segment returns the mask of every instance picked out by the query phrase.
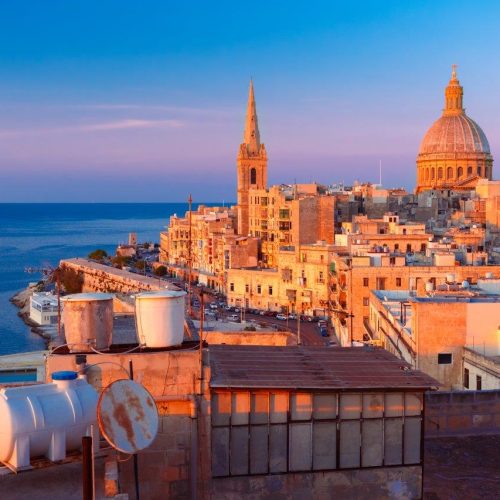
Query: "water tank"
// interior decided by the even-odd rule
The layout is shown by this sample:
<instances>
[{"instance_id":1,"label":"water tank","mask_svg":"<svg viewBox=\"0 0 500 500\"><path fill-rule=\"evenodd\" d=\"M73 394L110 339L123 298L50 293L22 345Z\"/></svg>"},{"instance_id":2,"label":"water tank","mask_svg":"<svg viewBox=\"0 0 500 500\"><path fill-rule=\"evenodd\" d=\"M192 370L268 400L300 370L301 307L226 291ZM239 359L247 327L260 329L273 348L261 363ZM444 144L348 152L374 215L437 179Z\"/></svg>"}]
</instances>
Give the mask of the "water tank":
<instances>
[{"instance_id":1,"label":"water tank","mask_svg":"<svg viewBox=\"0 0 500 500\"><path fill-rule=\"evenodd\" d=\"M493 279L494 276L492 272L487 272L485 275L485 279Z\"/></svg>"},{"instance_id":2,"label":"water tank","mask_svg":"<svg viewBox=\"0 0 500 500\"><path fill-rule=\"evenodd\" d=\"M72 371L65 371L52 373L52 383L18 387L3 387L0 391L0 460L15 470L30 468L30 457L45 456L51 461L64 460L67 451L78 450L81 446L81 437L94 431L94 444L98 443L98 431L96 410L98 398L97 392L86 380L77 378L77 373Z\"/></svg>"},{"instance_id":3,"label":"water tank","mask_svg":"<svg viewBox=\"0 0 500 500\"><path fill-rule=\"evenodd\" d=\"M60 299L64 302L63 315L62 314L66 341L71 352L91 352L91 346L98 350L108 349L112 341L113 317L113 295L105 293L82 293L65 296Z\"/></svg>"},{"instance_id":4,"label":"water tank","mask_svg":"<svg viewBox=\"0 0 500 500\"><path fill-rule=\"evenodd\" d=\"M430 293L434 291L434 283L431 281L427 281L425 284L425 291L428 293Z\"/></svg>"},{"instance_id":5,"label":"water tank","mask_svg":"<svg viewBox=\"0 0 500 500\"><path fill-rule=\"evenodd\" d=\"M455 281L455 274L451 273L450 273L446 275L446 282L449 283L454 283Z\"/></svg>"},{"instance_id":6,"label":"water tank","mask_svg":"<svg viewBox=\"0 0 500 500\"><path fill-rule=\"evenodd\" d=\"M186 292L182 291L163 290L152 292L144 292L137 295L135 300L136 318L139 342L147 347L156 348L167 347L181 344L183 340L184 326L184 313Z\"/></svg>"},{"instance_id":7,"label":"water tank","mask_svg":"<svg viewBox=\"0 0 500 500\"><path fill-rule=\"evenodd\" d=\"M463 280L465 281L462 281L462 288L464 289L468 289L470 286L469 282L467 280Z\"/></svg>"}]
</instances>

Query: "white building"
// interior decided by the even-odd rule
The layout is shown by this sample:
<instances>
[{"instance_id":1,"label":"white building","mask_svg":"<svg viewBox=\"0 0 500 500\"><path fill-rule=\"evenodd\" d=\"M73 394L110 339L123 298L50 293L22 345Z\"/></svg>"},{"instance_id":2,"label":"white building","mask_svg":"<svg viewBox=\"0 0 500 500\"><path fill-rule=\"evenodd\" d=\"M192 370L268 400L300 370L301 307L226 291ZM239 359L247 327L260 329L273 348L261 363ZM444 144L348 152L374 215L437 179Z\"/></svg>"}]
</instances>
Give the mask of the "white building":
<instances>
[{"instance_id":1,"label":"white building","mask_svg":"<svg viewBox=\"0 0 500 500\"><path fill-rule=\"evenodd\" d=\"M30 303L30 319L38 324L42 326L51 325L56 325L58 321L58 310L57 297L48 292L36 292L31 296Z\"/></svg>"}]
</instances>

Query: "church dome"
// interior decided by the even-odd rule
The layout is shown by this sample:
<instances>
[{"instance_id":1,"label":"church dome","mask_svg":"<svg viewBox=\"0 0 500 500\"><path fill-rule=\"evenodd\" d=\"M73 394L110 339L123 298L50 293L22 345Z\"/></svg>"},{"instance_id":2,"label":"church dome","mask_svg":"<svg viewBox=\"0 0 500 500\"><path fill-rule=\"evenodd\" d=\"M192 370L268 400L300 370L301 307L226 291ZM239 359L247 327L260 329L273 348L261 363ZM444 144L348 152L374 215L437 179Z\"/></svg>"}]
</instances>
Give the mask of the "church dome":
<instances>
[{"instance_id":1,"label":"church dome","mask_svg":"<svg viewBox=\"0 0 500 500\"><path fill-rule=\"evenodd\" d=\"M485 134L478 124L466 115L463 105L463 89L456 75L456 66L453 65L452 76L445 90L445 106L441 117L433 123L426 133L421 143L416 161L417 167L417 182L416 193L431 189L472 190L479 179L492 179L493 158L490 151L490 147Z\"/></svg>"},{"instance_id":2,"label":"church dome","mask_svg":"<svg viewBox=\"0 0 500 500\"><path fill-rule=\"evenodd\" d=\"M490 154L490 149L488 141L483 131L477 123L464 114L457 114L445 115L439 118L430 128L425 135L421 143L418 155L435 154L478 153Z\"/></svg>"}]
</instances>

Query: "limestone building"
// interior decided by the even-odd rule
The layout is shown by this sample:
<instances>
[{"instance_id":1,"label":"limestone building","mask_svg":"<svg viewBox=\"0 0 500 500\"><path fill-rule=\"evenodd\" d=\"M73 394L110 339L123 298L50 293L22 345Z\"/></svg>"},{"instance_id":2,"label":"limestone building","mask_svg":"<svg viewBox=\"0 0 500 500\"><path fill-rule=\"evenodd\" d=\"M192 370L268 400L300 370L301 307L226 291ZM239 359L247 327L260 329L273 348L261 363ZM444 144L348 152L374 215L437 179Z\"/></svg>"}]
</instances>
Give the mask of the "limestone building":
<instances>
[{"instance_id":1,"label":"limestone building","mask_svg":"<svg viewBox=\"0 0 500 500\"><path fill-rule=\"evenodd\" d=\"M494 292L499 289L499 280L491 279L479 279L476 287L464 286L457 283L447 283L415 296L407 290L394 290L372 291L370 297L370 313L367 327L373 336L385 349L439 381L443 390L498 390L500 386L500 351L499 347L500 295ZM482 289L483 285L491 290Z\"/></svg>"},{"instance_id":2,"label":"limestone building","mask_svg":"<svg viewBox=\"0 0 500 500\"><path fill-rule=\"evenodd\" d=\"M456 75L456 68L454 64L450 81L445 90L445 106L442 116L429 128L422 141L417 158L417 178L416 193L431 189L473 190L479 179L492 179L492 172L493 160L487 138L480 126L466 115L463 105L463 89Z\"/></svg>"}]
</instances>

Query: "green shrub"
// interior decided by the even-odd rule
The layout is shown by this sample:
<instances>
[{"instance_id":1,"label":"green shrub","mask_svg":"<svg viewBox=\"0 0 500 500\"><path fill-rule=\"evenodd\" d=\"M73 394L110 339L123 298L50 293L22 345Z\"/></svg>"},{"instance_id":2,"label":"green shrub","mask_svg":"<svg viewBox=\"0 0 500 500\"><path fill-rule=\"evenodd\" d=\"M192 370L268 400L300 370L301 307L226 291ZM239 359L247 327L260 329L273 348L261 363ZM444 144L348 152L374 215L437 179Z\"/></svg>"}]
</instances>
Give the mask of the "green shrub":
<instances>
[{"instance_id":1,"label":"green shrub","mask_svg":"<svg viewBox=\"0 0 500 500\"><path fill-rule=\"evenodd\" d=\"M96 249L96 250L88 254L88 258L92 260L101 261L108 257L108 255L106 251L102 249Z\"/></svg>"},{"instance_id":2,"label":"green shrub","mask_svg":"<svg viewBox=\"0 0 500 500\"><path fill-rule=\"evenodd\" d=\"M165 266L161 265L157 267L156 267L154 271L155 275L161 277L166 275L167 273L167 269Z\"/></svg>"}]
</instances>

